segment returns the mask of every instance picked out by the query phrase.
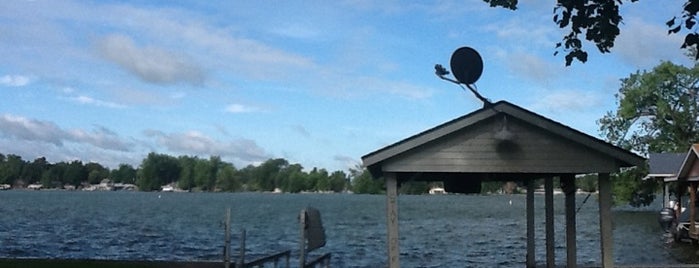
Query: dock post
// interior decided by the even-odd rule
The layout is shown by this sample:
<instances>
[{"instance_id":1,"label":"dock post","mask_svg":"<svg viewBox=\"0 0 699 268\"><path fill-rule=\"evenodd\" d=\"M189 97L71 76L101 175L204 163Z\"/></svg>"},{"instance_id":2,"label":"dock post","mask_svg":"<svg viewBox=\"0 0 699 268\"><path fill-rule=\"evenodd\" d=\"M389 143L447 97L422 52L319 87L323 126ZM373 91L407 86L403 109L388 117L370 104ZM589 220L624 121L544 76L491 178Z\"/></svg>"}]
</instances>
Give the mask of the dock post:
<instances>
[{"instance_id":1,"label":"dock post","mask_svg":"<svg viewBox=\"0 0 699 268\"><path fill-rule=\"evenodd\" d=\"M546 177L545 180L545 211L546 243L546 254L547 258L546 265L547 268L555 268L555 247L554 224L554 217L553 182L553 177Z\"/></svg>"},{"instance_id":2,"label":"dock post","mask_svg":"<svg viewBox=\"0 0 699 268\"><path fill-rule=\"evenodd\" d=\"M388 268L400 268L399 257L399 233L398 229L399 225L398 218L398 207L397 174L395 173L389 172L384 174L385 178L387 202L386 205L387 213L387 217L388 261Z\"/></svg>"},{"instance_id":3,"label":"dock post","mask_svg":"<svg viewBox=\"0 0 699 268\"><path fill-rule=\"evenodd\" d=\"M229 268L230 266L230 241L231 243L230 234L230 208L227 208L226 213L226 217L224 225L225 225L224 238L224 266L225 268Z\"/></svg>"},{"instance_id":4,"label":"dock post","mask_svg":"<svg viewBox=\"0 0 699 268\"><path fill-rule=\"evenodd\" d=\"M560 181L561 188L565 195L565 206L566 228L566 248L567 258L566 267L571 268L577 267L576 228L576 200L575 200L577 188L575 182L575 178L574 174L566 174L561 176Z\"/></svg>"},{"instance_id":5,"label":"dock post","mask_svg":"<svg viewBox=\"0 0 699 268\"><path fill-rule=\"evenodd\" d=\"M534 210L535 212L534 199L534 183L534 179L528 179L526 183L527 189L526 197L527 237L527 246L526 265L528 268L532 268L536 267L535 254L535 217Z\"/></svg>"},{"instance_id":6,"label":"dock post","mask_svg":"<svg viewBox=\"0 0 699 268\"><path fill-rule=\"evenodd\" d=\"M611 205L612 205L611 181L609 173L598 173L599 201L599 206L600 238L601 247L602 267L605 268L612 268L614 263L613 256L613 238Z\"/></svg>"},{"instance_id":7,"label":"dock post","mask_svg":"<svg viewBox=\"0 0 699 268\"><path fill-rule=\"evenodd\" d=\"M244 267L245 263L246 240L246 230L242 228L241 232L240 245L239 254L238 265L235 267Z\"/></svg>"},{"instance_id":8,"label":"dock post","mask_svg":"<svg viewBox=\"0 0 699 268\"><path fill-rule=\"evenodd\" d=\"M306 231L305 233L306 227L306 212L304 208L300 213L299 217L300 227L300 233L301 241L300 239L299 258L299 266L300 268L304 268L306 263Z\"/></svg>"}]
</instances>

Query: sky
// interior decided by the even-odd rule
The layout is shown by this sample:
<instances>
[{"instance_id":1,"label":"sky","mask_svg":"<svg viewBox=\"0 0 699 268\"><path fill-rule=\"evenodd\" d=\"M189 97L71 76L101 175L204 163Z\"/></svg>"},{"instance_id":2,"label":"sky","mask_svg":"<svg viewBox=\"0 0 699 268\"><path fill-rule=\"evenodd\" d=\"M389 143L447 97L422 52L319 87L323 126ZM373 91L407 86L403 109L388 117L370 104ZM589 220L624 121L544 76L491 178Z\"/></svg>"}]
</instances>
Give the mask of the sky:
<instances>
[{"instance_id":1,"label":"sky","mask_svg":"<svg viewBox=\"0 0 699 268\"><path fill-rule=\"evenodd\" d=\"M370 1L366 0L308 1L115 1L9 0L0 2L0 153L18 155L28 162L43 156L51 163L78 160L116 168L121 163L138 167L149 152L179 156L218 157L241 168L278 157L308 169L347 170L361 164L361 156L483 107L481 102L468 92L435 76L434 64L448 66L452 52L465 45L478 51L484 61L483 74L475 84L482 95L493 101L507 101L595 137L600 137L596 121L617 107L616 97L622 79L639 70L650 70L664 60L685 65L692 64L680 48L684 33L668 36L665 22L681 12L683 1L642 1L623 4L621 32L611 53L601 55L591 42L583 44L590 55L586 64L576 62L566 68L562 53L554 57L555 45L567 32L558 28L552 21L554 0L520 1L518 11L492 7L480 0L406 1Z\"/></svg>"}]
</instances>

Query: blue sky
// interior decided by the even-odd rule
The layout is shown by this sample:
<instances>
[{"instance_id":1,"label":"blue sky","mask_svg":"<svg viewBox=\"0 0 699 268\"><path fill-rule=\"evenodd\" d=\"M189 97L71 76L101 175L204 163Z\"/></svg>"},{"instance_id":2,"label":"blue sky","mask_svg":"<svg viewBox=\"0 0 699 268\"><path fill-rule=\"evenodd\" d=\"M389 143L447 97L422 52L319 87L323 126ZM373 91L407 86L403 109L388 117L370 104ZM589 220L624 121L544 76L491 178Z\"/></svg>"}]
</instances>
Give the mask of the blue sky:
<instances>
[{"instance_id":1,"label":"blue sky","mask_svg":"<svg viewBox=\"0 0 699 268\"><path fill-rule=\"evenodd\" d=\"M484 73L476 84L482 95L494 101L505 100L599 138L596 120L616 107L615 96L621 79L638 70L650 69L663 60L690 65L680 46L684 34L668 36L664 22L680 13L682 1L642 1L622 6L624 25L611 54L600 54L591 43L585 44L590 55L588 63L565 67L563 55L553 56L554 46L565 33L552 22L553 1L521 1L519 11L492 8L480 0L408 1L139 1L30 1L8 0L0 3L0 153L21 155L26 161L44 156L51 162L79 160L100 163L114 169L120 162L137 166L149 152L206 157L217 155L239 167L281 157L310 169L346 170L360 163L360 156L482 107L473 95L435 77L433 66L437 63L447 66L452 52L463 45L479 50L484 62Z\"/></svg>"}]
</instances>

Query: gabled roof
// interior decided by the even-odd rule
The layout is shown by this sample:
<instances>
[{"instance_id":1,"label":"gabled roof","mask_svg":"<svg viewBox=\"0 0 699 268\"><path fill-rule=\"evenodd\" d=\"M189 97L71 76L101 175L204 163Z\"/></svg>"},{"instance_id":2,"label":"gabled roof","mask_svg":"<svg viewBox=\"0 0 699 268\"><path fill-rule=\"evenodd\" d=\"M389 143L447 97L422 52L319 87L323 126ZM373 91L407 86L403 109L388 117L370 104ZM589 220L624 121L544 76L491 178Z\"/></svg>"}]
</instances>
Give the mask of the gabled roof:
<instances>
[{"instance_id":1,"label":"gabled roof","mask_svg":"<svg viewBox=\"0 0 699 268\"><path fill-rule=\"evenodd\" d=\"M644 164L645 159L633 153L591 136L505 101L499 101L491 106L480 109L427 130L370 153L362 157L363 163L375 176L382 174L381 164L388 160L396 158L411 150L440 139L462 130L472 128L477 124L503 114L523 122L536 128L541 129L550 135L555 136L581 146L606 157L616 160L618 167L630 167Z\"/></svg>"},{"instance_id":2,"label":"gabled roof","mask_svg":"<svg viewBox=\"0 0 699 268\"><path fill-rule=\"evenodd\" d=\"M651 178L668 180L675 180L684 160L686 159L687 153L649 153L649 174L643 179L649 179Z\"/></svg>"},{"instance_id":3,"label":"gabled roof","mask_svg":"<svg viewBox=\"0 0 699 268\"><path fill-rule=\"evenodd\" d=\"M693 144L690 148L677 174L677 180L699 180L699 175L697 171L697 160L699 152L699 144Z\"/></svg>"}]
</instances>

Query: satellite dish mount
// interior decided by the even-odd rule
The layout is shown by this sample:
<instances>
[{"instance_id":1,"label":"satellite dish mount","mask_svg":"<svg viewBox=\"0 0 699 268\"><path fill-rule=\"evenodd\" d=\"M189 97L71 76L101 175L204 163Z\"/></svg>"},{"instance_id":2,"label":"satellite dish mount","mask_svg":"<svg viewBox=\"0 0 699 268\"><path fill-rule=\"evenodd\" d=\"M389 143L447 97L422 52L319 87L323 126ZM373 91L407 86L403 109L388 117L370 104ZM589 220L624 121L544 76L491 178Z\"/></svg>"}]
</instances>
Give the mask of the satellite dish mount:
<instances>
[{"instance_id":1,"label":"satellite dish mount","mask_svg":"<svg viewBox=\"0 0 699 268\"><path fill-rule=\"evenodd\" d=\"M480 100L484 103L484 107L488 107L491 106L491 102L486 98L479 94L475 87L475 83L481 76L483 69L483 62L481 57L475 49L468 47L462 47L453 52L450 62L451 71L455 79L447 77L450 73L442 65L438 64L435 65L435 73L439 78L457 84L465 91L464 85Z\"/></svg>"}]
</instances>

